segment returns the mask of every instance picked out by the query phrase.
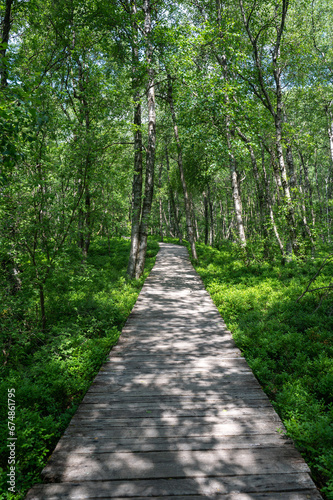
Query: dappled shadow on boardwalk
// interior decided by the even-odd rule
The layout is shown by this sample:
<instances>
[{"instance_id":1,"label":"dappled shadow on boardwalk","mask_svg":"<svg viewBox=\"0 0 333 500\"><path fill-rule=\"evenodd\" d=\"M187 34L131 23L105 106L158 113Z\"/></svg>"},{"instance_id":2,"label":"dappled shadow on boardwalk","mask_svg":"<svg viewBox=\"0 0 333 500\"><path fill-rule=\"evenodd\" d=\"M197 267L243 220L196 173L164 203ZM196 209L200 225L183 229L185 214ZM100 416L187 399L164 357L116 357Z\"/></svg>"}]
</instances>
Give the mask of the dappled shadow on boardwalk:
<instances>
[{"instance_id":1,"label":"dappled shadow on boardwalk","mask_svg":"<svg viewBox=\"0 0 333 500\"><path fill-rule=\"evenodd\" d=\"M125 326L119 344L112 350L109 360L101 369L43 472L45 484L35 486L29 493L26 499L76 499L165 498L196 498L296 500L321 498L311 481L306 465L290 441L277 429L282 429L282 424L236 346L222 319L190 263L186 248L162 244L156 263Z\"/></svg>"}]
</instances>

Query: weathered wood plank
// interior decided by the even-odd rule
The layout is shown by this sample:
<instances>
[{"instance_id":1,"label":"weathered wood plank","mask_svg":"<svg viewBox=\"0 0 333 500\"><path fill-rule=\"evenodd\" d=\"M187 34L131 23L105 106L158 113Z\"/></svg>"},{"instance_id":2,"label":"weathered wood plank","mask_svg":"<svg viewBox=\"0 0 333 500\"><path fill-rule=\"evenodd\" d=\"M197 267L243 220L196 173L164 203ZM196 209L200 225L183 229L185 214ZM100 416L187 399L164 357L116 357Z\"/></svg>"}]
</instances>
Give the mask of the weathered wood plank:
<instances>
[{"instance_id":1,"label":"weathered wood plank","mask_svg":"<svg viewBox=\"0 0 333 500\"><path fill-rule=\"evenodd\" d=\"M317 500L321 499L310 477L308 468L291 441L283 435L283 425L250 370L202 283L189 261L186 249L164 244L155 265L123 330L122 336L98 374L43 472L44 480L52 484L37 485L28 493L27 500L123 500L131 498L138 500L180 500L212 498L224 500Z\"/></svg>"},{"instance_id":2,"label":"weathered wood plank","mask_svg":"<svg viewBox=\"0 0 333 500\"><path fill-rule=\"evenodd\" d=\"M104 364L99 373L104 374L111 374L118 375L124 372L130 372L134 374L138 372L143 373L164 373L195 374L200 373L205 374L213 372L221 376L237 373L249 373L253 374L244 358L234 358L221 361L221 359L217 360L209 359L191 361L184 359L179 359L172 362L169 358L155 360L150 357L144 360L140 359L136 361L132 359L120 362L115 361Z\"/></svg>"},{"instance_id":3,"label":"weathered wood plank","mask_svg":"<svg viewBox=\"0 0 333 500\"><path fill-rule=\"evenodd\" d=\"M222 426L234 425L254 428L258 425L271 423L280 424L280 418L273 412L258 421L257 416L240 415L236 414L230 416L226 415L214 415L210 416L206 415L191 415L188 417L168 416L164 416L157 418L149 414L136 418L131 416L127 418L105 417L107 418L94 418L93 421L96 429L107 426L108 428L119 427L123 428L138 427L142 428L155 426L156 427L171 426L186 427L191 425L194 428L200 429L217 427L216 425ZM92 422L89 418L85 419L75 415L70 424L75 425L92 427Z\"/></svg>"},{"instance_id":4,"label":"weathered wood plank","mask_svg":"<svg viewBox=\"0 0 333 500\"><path fill-rule=\"evenodd\" d=\"M70 435L65 435L59 442L55 451L82 453L110 453L119 451L138 452L152 451L201 450L230 449L257 448L270 447L268 448L280 447L285 445L292 446L292 441L283 435L277 433L265 434L259 434L248 435L244 434L238 435L188 436L170 437L166 439L162 437L148 438L140 436L136 438L126 438L122 436L116 436L112 439L107 439L87 436L77 437Z\"/></svg>"},{"instance_id":5,"label":"weathered wood plank","mask_svg":"<svg viewBox=\"0 0 333 500\"><path fill-rule=\"evenodd\" d=\"M126 370L118 373L107 371L100 372L95 378L95 382L100 382L117 383L119 382L128 384L130 381L134 384L141 383L154 383L156 387L161 386L164 390L165 384L176 383L189 383L193 382L197 384L204 383L214 384L219 386L228 385L253 385L254 382L257 387L261 387L249 370L244 371L236 370L219 373L218 371L187 371L189 372L173 371L169 372L165 370L161 370L161 372L149 371L147 372L133 371Z\"/></svg>"},{"instance_id":6,"label":"weathered wood plank","mask_svg":"<svg viewBox=\"0 0 333 500\"><path fill-rule=\"evenodd\" d=\"M185 352L181 354L175 352L161 353L155 353L153 359L150 354L134 351L136 350L124 352L120 349L116 349L114 347L108 357L111 362L115 361L119 359L126 360L146 359L157 360L161 359L163 360L167 359L171 360L179 360L182 362L193 361L195 358L200 359L198 356ZM229 359L227 358L236 359L243 358L241 351L237 348L232 349L231 348L218 352L212 350L212 353L207 353L205 357L210 357L214 358L214 354L219 359Z\"/></svg>"},{"instance_id":7,"label":"weathered wood plank","mask_svg":"<svg viewBox=\"0 0 333 500\"><path fill-rule=\"evenodd\" d=\"M120 497L124 498L153 497L165 498L171 495L173 499L185 494L192 499L192 495L214 498L218 495L249 493L266 493L270 495L280 491L287 494L292 490L300 494L316 493L309 475L304 473L295 473L297 474L251 475L226 476L222 478L214 477L175 479L155 479L135 481L107 481L103 482L87 481L81 484L73 483L68 483L44 485L37 485L27 498L27 500L41 500L41 494L45 494L44 500L85 500L100 499ZM311 500L320 497L310 496Z\"/></svg>"},{"instance_id":8,"label":"weathered wood plank","mask_svg":"<svg viewBox=\"0 0 333 500\"><path fill-rule=\"evenodd\" d=\"M103 386L100 391L87 391L87 399L91 397L91 402L83 400L83 404L97 404L98 400L102 404L111 404L118 403L126 405L132 403L139 403L143 405L158 404L190 404L201 403L209 405L212 404L219 404L226 408L240 407L250 406L248 407L267 405L271 406L269 399L262 391L255 390L247 393L227 394L209 394L205 391L201 391L197 393L190 393L162 394L151 392L146 392L145 394L129 393L109 393L107 387ZM248 398L245 397L249 394Z\"/></svg>"},{"instance_id":9,"label":"weathered wood plank","mask_svg":"<svg viewBox=\"0 0 333 500\"><path fill-rule=\"evenodd\" d=\"M321 496L317 490L313 489L309 490L305 490L301 492L289 492L249 493L241 493L237 492L224 495L224 494L213 495L215 500L322 500ZM211 497L199 495L188 496L186 493L185 495L159 496L144 496L128 497L130 496L122 497L116 497L107 495L102 497L105 500L128 500L128 498L134 498L137 500L159 500L162 498L165 500L190 500L203 500ZM90 500L100 500L101 496L96 496L96 489L100 486L98 481L95 485L95 496L87 497L84 492L82 497L74 496L76 497L63 496L65 497L55 496L47 497L47 500L58 500L59 498L80 500L84 500L87 498ZM29 500L45 500L45 496L38 496L29 497Z\"/></svg>"},{"instance_id":10,"label":"weathered wood plank","mask_svg":"<svg viewBox=\"0 0 333 500\"><path fill-rule=\"evenodd\" d=\"M268 408L272 411L275 411L268 399L258 400L251 400L247 402L231 399L226 399L222 397L201 398L176 396L176 397L147 398L135 397L135 396L124 398L114 395L112 399L104 393L107 397L108 401L103 400L99 403L95 401L92 403L83 401L80 406L81 410L89 411L93 409L126 409L130 410L141 409L167 409L187 408L200 409L204 408L208 410L216 408L227 412L242 411L257 412Z\"/></svg>"},{"instance_id":11,"label":"weathered wood plank","mask_svg":"<svg viewBox=\"0 0 333 500\"><path fill-rule=\"evenodd\" d=\"M175 452L169 451L159 452L131 453L91 454L87 456L79 454L63 454L59 452L51 457L43 472L44 481L56 482L98 480L169 478L183 477L226 476L244 474L289 474L295 472L309 472L308 467L300 455L294 448L285 447L279 449L279 453L273 448L256 449L183 451Z\"/></svg>"},{"instance_id":12,"label":"weathered wood plank","mask_svg":"<svg viewBox=\"0 0 333 500\"><path fill-rule=\"evenodd\" d=\"M259 494L255 493L238 493L238 492L225 495L218 495L214 496L214 500L318 500L322 499L318 491L314 490L307 490L302 492L298 492L268 493ZM164 500L189 500L188 494L187 495L167 496L163 497ZM158 500L162 497L142 496L137 496L135 500ZM103 500L108 500L112 498L114 500L126 500L130 497L115 497L105 496ZM195 495L190 497L190 500L203 500L210 497L204 496L199 496ZM100 497L94 497L90 500L98 500Z\"/></svg>"},{"instance_id":13,"label":"weathered wood plank","mask_svg":"<svg viewBox=\"0 0 333 500\"><path fill-rule=\"evenodd\" d=\"M114 405L105 405L102 409L98 405L82 404L76 413L74 418L81 419L126 419L133 418L138 419L150 417L155 419L181 417L201 417L216 418L222 421L226 418L245 418L249 421L253 418L258 419L258 406L251 408L247 407L243 408L236 408L233 410L227 410L214 405L210 407L202 405L193 405L178 407L173 406L156 408L151 406L140 407L114 408ZM273 418L277 421L278 418L275 412L270 406L260 408L260 412L263 419Z\"/></svg>"},{"instance_id":14,"label":"weathered wood plank","mask_svg":"<svg viewBox=\"0 0 333 500\"><path fill-rule=\"evenodd\" d=\"M223 397L225 401L232 400L238 401L267 400L267 397L254 381L251 388L249 383L246 387L240 385L232 387L228 384L223 387L213 387L212 384L204 383L199 386L196 384L183 384L181 392L177 386L166 386L164 389L156 390L156 388L143 383L134 386L117 384L110 384L107 382L94 382L84 398L84 402L107 401L113 401L115 397L140 397L144 399L151 397L157 399L178 397L182 394L186 397L219 397Z\"/></svg>"},{"instance_id":15,"label":"weathered wood plank","mask_svg":"<svg viewBox=\"0 0 333 500\"><path fill-rule=\"evenodd\" d=\"M92 436L107 439L112 439L120 434L127 438L141 437L150 438L161 437L168 438L178 436L223 436L251 434L268 434L276 432L284 432L283 423L267 421L258 421L254 424L250 425L246 422L236 422L221 424L206 424L202 421L197 425L189 419L187 425L163 425L157 424L153 425L152 421L147 421L147 426L135 425L133 422L131 427L118 426L108 427L101 422L95 424L83 423L80 421L72 421L64 434L68 436Z\"/></svg>"}]
</instances>

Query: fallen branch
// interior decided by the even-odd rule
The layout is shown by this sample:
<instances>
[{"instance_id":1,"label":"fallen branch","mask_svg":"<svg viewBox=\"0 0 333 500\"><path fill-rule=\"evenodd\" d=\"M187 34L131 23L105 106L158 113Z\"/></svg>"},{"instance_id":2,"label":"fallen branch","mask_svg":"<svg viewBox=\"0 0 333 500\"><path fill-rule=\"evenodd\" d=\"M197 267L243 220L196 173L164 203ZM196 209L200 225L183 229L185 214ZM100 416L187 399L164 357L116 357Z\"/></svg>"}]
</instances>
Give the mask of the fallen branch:
<instances>
[{"instance_id":1,"label":"fallen branch","mask_svg":"<svg viewBox=\"0 0 333 500\"><path fill-rule=\"evenodd\" d=\"M296 301L297 303L306 293L315 291L321 289L333 288L332 284L328 285L329 286L314 289L310 290L309 289L311 285L318 276L321 271L333 255L333 253L332 253L328 255L328 256L321 265L317 272L310 281L305 291L301 294Z\"/></svg>"}]
</instances>

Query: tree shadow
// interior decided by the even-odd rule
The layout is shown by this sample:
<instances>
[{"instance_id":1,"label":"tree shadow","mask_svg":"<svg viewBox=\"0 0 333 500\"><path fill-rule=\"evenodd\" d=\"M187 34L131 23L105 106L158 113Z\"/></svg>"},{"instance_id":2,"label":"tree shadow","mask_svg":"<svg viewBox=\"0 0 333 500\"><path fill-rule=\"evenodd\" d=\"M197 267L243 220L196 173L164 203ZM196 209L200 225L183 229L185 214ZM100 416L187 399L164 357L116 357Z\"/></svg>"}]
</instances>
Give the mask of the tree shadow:
<instances>
[{"instance_id":1,"label":"tree shadow","mask_svg":"<svg viewBox=\"0 0 333 500\"><path fill-rule=\"evenodd\" d=\"M320 499L308 473L308 468L291 442L278 430L284 427L238 349L200 279L190 264L186 248L162 243L155 265L124 328L119 342L95 379L43 472L44 484L35 486L27 495L26 500L40 499L155 498L213 498L246 500L263 498L287 500Z\"/></svg>"}]
</instances>

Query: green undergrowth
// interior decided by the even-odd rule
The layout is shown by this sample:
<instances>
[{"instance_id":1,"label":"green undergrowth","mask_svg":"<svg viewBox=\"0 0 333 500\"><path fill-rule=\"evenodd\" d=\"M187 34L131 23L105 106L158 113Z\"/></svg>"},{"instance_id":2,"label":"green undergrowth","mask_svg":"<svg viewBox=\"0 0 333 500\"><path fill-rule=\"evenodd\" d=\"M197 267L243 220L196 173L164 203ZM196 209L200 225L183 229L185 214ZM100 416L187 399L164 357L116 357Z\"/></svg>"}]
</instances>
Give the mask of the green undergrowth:
<instances>
[{"instance_id":1,"label":"green undergrowth","mask_svg":"<svg viewBox=\"0 0 333 500\"><path fill-rule=\"evenodd\" d=\"M6 292L6 285L3 276L0 312L2 348L0 394L1 476L0 499L22 499L28 488L39 479L39 474L49 456L111 348L117 341L121 330L136 300L143 283L154 263L158 248L157 241L149 241L145 274L140 280L129 281L126 276L130 242L123 239L111 239L110 244L103 240L93 243L87 262L83 264L78 250L74 248L63 255L61 263L55 268L46 285L46 295L47 327L45 333L38 328L36 319L38 296L24 279L24 265L21 272L22 288L14 297ZM16 412L15 418L16 456L16 494L9 493L7 481L9 448L6 440L9 435L7 395L10 388L15 388Z\"/></svg>"},{"instance_id":2,"label":"green undergrowth","mask_svg":"<svg viewBox=\"0 0 333 500\"><path fill-rule=\"evenodd\" d=\"M256 376L285 424L288 435L292 437L311 468L313 476L327 499L333 499L333 312L332 292L325 297L325 290L306 294L298 303L297 300L319 268L323 258L291 262L283 266L262 261L249 263L233 245L227 243L218 250L198 244L198 262L195 266L218 309ZM329 263L322 271L311 288L326 287L331 281L333 273L333 264Z\"/></svg>"}]
</instances>

